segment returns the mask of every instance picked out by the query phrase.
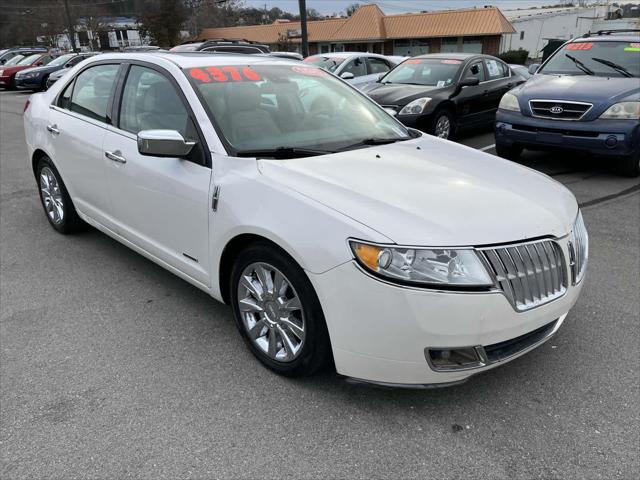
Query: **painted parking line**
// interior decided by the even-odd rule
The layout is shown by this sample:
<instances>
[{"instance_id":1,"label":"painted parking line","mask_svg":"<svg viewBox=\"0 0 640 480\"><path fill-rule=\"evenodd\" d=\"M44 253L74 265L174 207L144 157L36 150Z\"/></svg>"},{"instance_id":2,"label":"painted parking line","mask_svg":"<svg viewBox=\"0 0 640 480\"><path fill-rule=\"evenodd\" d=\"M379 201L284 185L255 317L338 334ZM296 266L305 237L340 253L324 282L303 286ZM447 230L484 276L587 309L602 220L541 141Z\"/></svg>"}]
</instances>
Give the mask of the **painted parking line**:
<instances>
[{"instance_id":1,"label":"painted parking line","mask_svg":"<svg viewBox=\"0 0 640 480\"><path fill-rule=\"evenodd\" d=\"M492 149L495 148L495 144L493 144L477 149L480 151L484 152Z\"/></svg>"}]
</instances>

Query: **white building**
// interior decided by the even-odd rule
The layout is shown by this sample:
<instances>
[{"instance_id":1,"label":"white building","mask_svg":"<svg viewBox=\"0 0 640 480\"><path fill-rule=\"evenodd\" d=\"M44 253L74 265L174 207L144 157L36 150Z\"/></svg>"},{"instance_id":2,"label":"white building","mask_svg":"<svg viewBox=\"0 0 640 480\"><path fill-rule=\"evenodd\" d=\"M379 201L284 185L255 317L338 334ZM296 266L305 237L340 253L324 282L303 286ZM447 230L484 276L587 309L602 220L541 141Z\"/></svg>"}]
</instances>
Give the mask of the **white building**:
<instances>
[{"instance_id":1,"label":"white building","mask_svg":"<svg viewBox=\"0 0 640 480\"><path fill-rule=\"evenodd\" d=\"M502 12L515 28L516 33L503 35L500 52L521 49L529 51L529 58L538 58L542 56L542 49L550 39L568 40L594 30L594 22L604 21L610 8L608 5L596 5L587 7L571 7L506 10Z\"/></svg>"}]
</instances>

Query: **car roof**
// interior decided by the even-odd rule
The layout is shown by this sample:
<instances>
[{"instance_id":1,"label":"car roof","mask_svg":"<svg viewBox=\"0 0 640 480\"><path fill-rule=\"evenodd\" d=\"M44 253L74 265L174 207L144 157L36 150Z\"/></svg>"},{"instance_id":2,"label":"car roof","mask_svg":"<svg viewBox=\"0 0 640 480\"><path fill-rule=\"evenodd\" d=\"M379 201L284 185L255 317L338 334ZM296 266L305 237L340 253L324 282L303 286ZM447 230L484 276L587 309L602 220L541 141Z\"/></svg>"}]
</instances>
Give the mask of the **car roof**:
<instances>
[{"instance_id":1,"label":"car roof","mask_svg":"<svg viewBox=\"0 0 640 480\"><path fill-rule=\"evenodd\" d=\"M374 53L366 52L326 52L324 53L319 53L312 55L306 58L313 57L317 57L348 58L356 56L360 56L364 55L378 57L384 57L386 56Z\"/></svg>"},{"instance_id":2,"label":"car roof","mask_svg":"<svg viewBox=\"0 0 640 480\"><path fill-rule=\"evenodd\" d=\"M426 54L420 55L414 58L440 58L451 59L466 60L473 57L481 57L484 55L473 53L459 53L446 53Z\"/></svg>"},{"instance_id":3,"label":"car roof","mask_svg":"<svg viewBox=\"0 0 640 480\"><path fill-rule=\"evenodd\" d=\"M121 60L127 59L161 63L165 61L171 62L181 68L190 68L206 66L243 65L279 65L283 64L300 65L299 61L269 55L206 52L179 52L157 51L148 51L150 52L133 53L104 53L93 57L88 61Z\"/></svg>"},{"instance_id":4,"label":"car roof","mask_svg":"<svg viewBox=\"0 0 640 480\"><path fill-rule=\"evenodd\" d=\"M611 33L613 34L608 34L592 35L580 37L574 39L569 43L584 42L602 42L600 41L609 42L640 42L640 33L634 33L619 34Z\"/></svg>"}]
</instances>

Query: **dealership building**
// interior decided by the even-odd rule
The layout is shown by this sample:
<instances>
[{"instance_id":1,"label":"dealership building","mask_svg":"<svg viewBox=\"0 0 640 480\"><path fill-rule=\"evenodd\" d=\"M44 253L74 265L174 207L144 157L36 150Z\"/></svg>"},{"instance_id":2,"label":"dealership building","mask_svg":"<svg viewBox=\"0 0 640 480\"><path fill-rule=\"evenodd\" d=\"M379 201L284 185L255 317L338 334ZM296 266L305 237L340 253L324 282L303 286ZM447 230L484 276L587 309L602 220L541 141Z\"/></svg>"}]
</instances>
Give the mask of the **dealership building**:
<instances>
[{"instance_id":1,"label":"dealership building","mask_svg":"<svg viewBox=\"0 0 640 480\"><path fill-rule=\"evenodd\" d=\"M516 32L498 8L493 7L391 15L387 15L375 4L361 6L349 18L334 18L308 22L309 54L339 51L365 51L390 55L413 56L426 53L456 52L485 53L495 55L499 53L503 35ZM272 24L203 29L198 39L242 39L270 45L273 50L280 50L285 45L300 49L300 22L278 21Z\"/></svg>"}]
</instances>

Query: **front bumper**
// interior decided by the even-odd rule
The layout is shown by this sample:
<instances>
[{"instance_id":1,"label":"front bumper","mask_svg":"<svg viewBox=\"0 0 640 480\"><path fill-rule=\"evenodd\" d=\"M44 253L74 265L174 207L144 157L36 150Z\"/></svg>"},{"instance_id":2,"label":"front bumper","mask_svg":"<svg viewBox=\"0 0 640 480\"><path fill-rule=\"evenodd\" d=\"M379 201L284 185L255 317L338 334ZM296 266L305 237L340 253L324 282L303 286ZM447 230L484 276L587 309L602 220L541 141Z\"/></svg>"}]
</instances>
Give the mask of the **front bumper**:
<instances>
[{"instance_id":1,"label":"front bumper","mask_svg":"<svg viewBox=\"0 0 640 480\"><path fill-rule=\"evenodd\" d=\"M0 77L0 87L9 87L11 83L11 77L7 76L2 76L4 77Z\"/></svg>"},{"instance_id":2,"label":"front bumper","mask_svg":"<svg viewBox=\"0 0 640 480\"><path fill-rule=\"evenodd\" d=\"M498 110L495 126L495 136L496 144L508 147L514 146L537 150L547 150L554 149L587 152L600 156L615 157L625 157L637 152L640 147L640 122L633 120L604 120L598 119L590 121L567 121L529 117L516 112Z\"/></svg>"},{"instance_id":3,"label":"front bumper","mask_svg":"<svg viewBox=\"0 0 640 480\"><path fill-rule=\"evenodd\" d=\"M16 88L21 89L33 90L42 88L42 80L40 77L30 78L16 77L15 84Z\"/></svg>"},{"instance_id":4,"label":"front bumper","mask_svg":"<svg viewBox=\"0 0 640 480\"><path fill-rule=\"evenodd\" d=\"M569 285L565 294L556 300L524 312L517 312L501 291L481 292L438 291L392 285L365 274L355 262L349 262L322 274L308 274L321 301L331 340L335 364L338 373L352 378L385 385L420 386L461 382L473 375L490 369L516 358L541 344L557 331L577 299L584 281L575 286ZM436 371L430 367L427 355L429 349L464 348L470 346L483 346L494 355L491 360L475 368L447 371ZM518 339L550 324L550 329L544 334L509 350Z\"/></svg>"}]
</instances>

